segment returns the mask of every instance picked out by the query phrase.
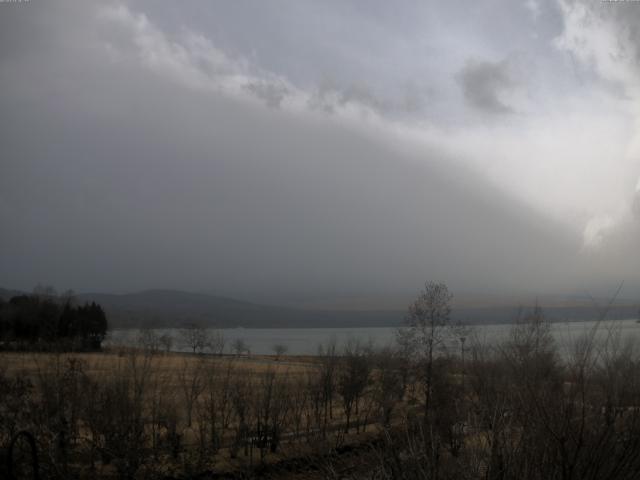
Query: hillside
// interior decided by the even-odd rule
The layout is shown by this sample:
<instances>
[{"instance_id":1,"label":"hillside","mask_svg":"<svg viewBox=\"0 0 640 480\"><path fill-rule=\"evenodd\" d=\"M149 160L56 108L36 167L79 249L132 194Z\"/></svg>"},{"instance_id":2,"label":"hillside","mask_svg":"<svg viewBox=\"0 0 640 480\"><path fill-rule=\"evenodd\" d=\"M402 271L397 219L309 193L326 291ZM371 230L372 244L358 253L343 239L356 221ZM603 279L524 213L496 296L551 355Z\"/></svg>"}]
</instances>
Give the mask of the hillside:
<instances>
[{"instance_id":1,"label":"hillside","mask_svg":"<svg viewBox=\"0 0 640 480\"><path fill-rule=\"evenodd\" d=\"M150 327L173 327L191 323L195 323L223 328L244 327L248 328L365 327L396 326L401 324L406 311L401 308L370 310L288 307L265 305L219 296L171 290L148 290L126 294L87 293L78 295L77 300L81 303L94 301L104 308L111 326L117 328ZM452 314L453 321L471 324L511 323L528 310L515 305L489 305L482 303L454 307ZM546 316L551 321L596 320L600 312L591 305L567 299L542 305ZM628 301L618 301L608 312L607 319L637 318L638 308L635 303ZM0 298L7 300L12 296L24 293L16 290L0 289Z\"/></svg>"},{"instance_id":2,"label":"hillside","mask_svg":"<svg viewBox=\"0 0 640 480\"><path fill-rule=\"evenodd\" d=\"M189 323L196 323L222 327L252 327L256 328L291 327L325 327L391 325L399 323L402 317L400 312L377 311L371 312L355 312L314 310L262 305L230 298L211 295L169 290L150 290L129 294L118 295L110 294L83 294L78 296L79 301L95 301L104 307L113 326L121 327L138 326L174 326Z\"/></svg>"},{"instance_id":3,"label":"hillside","mask_svg":"<svg viewBox=\"0 0 640 480\"><path fill-rule=\"evenodd\" d=\"M359 309L306 307L286 307L261 304L213 295L170 290L150 290L135 293L119 295L94 293L78 295L79 301L95 301L104 307L113 326L120 327L149 326L177 326L187 323L198 323L225 328L242 326L248 328L363 327L397 326L402 324L406 310L398 307L391 309ZM452 313L452 321L473 324L511 323L528 311L517 304L491 303L484 301L477 301L454 307ZM542 304L546 317L551 321L567 321L596 320L601 313L589 302L567 297L562 299L554 298ZM619 300L607 312L607 319L637 318L638 306L631 301Z\"/></svg>"}]
</instances>

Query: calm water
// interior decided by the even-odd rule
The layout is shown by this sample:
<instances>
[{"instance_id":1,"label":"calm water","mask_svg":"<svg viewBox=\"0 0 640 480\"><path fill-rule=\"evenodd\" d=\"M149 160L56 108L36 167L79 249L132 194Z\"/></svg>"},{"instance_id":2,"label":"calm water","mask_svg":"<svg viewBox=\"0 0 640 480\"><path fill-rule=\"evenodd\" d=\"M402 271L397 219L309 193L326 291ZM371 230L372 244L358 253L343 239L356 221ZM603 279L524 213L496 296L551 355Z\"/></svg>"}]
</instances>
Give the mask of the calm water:
<instances>
[{"instance_id":1,"label":"calm water","mask_svg":"<svg viewBox=\"0 0 640 480\"><path fill-rule=\"evenodd\" d=\"M252 354L273 354L273 345L282 344L288 346L288 354L300 355L317 353L319 345L335 341L339 347L352 339L382 347L394 344L396 328L376 327L378 328L326 328L246 329L242 328L217 330L223 334L226 343L225 351L231 353L233 341L241 338L248 346ZM567 353L576 340L593 330L596 325L594 321L582 322L552 323L552 333L556 340L562 353ZM640 324L634 319L602 322L596 334L598 339L613 338L623 342L640 339ZM475 326L471 329L471 333L467 335L484 344L495 344L508 337L512 324ZM114 330L110 332L106 345L135 345L139 330ZM186 351L190 350L180 343L179 329L156 329L158 336L167 333L174 338L173 351Z\"/></svg>"}]
</instances>

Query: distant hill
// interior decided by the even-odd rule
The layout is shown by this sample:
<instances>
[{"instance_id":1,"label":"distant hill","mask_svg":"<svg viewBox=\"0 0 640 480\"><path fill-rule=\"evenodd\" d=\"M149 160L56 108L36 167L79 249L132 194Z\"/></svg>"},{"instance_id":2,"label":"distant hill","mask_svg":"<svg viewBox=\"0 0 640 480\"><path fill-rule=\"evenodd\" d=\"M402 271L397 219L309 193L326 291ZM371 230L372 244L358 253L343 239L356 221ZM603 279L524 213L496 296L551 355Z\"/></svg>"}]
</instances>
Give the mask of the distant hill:
<instances>
[{"instance_id":1,"label":"distant hill","mask_svg":"<svg viewBox=\"0 0 640 480\"><path fill-rule=\"evenodd\" d=\"M101 294L83 294L78 296L79 301L95 301L104 307L112 326L119 327L150 326L177 326L187 323L197 323L225 328L242 326L247 328L308 327L369 327L402 325L406 309L380 310L371 310L300 308L265 305L219 296L170 290L149 290L125 295ZM487 324L510 323L528 312L532 307L523 308L516 305L501 305L489 306L485 304L481 306L465 306L454 308L452 312L452 320L470 324ZM546 317L551 321L596 320L601 314L595 306L568 298L562 301L556 300L543 307ZM638 306L621 300L609 309L607 315L608 319L638 318Z\"/></svg>"},{"instance_id":2,"label":"distant hill","mask_svg":"<svg viewBox=\"0 0 640 480\"><path fill-rule=\"evenodd\" d=\"M401 321L403 313L394 311L361 311L357 312L304 309L262 305L220 296L171 290L148 290L140 292L125 294L86 293L77 295L77 301L81 303L94 301L102 306L106 313L111 327L119 328L140 327L172 327L193 323L227 328L240 326L250 328L303 327L345 327L398 325ZM7 300L11 297L26 293L13 290L0 289L0 298Z\"/></svg>"},{"instance_id":3,"label":"distant hill","mask_svg":"<svg viewBox=\"0 0 640 480\"><path fill-rule=\"evenodd\" d=\"M20 291L16 290L12 290L1 288L0 289L0 299L7 301L12 297L25 294L25 292Z\"/></svg>"},{"instance_id":4,"label":"distant hill","mask_svg":"<svg viewBox=\"0 0 640 480\"><path fill-rule=\"evenodd\" d=\"M118 328L151 327L175 327L190 323L195 323L223 328L244 327L249 328L364 327L391 326L401 325L406 313L405 309L371 310L305 308L265 305L219 296L171 290L148 290L129 294L115 294L93 293L80 294L76 297L80 303L95 301L104 308L111 327ZM469 324L485 324L510 323L528 311L515 305L493 305L481 304L481 306L459 306L452 311L452 320ZM551 321L597 320L600 311L590 305L567 298L567 301L556 301L546 306L542 304L546 317ZM631 302L619 301L608 310L607 319L638 318L638 306ZM25 292L0 288L0 297L5 300Z\"/></svg>"},{"instance_id":5,"label":"distant hill","mask_svg":"<svg viewBox=\"0 0 640 480\"><path fill-rule=\"evenodd\" d=\"M276 327L326 327L390 325L399 324L402 318L402 313L385 311L359 312L314 310L262 305L230 298L211 295L169 290L151 290L121 295L95 293L78 295L79 302L94 301L104 307L111 325L118 327L141 326L176 326L188 323L196 323L221 327L271 328Z\"/></svg>"}]
</instances>

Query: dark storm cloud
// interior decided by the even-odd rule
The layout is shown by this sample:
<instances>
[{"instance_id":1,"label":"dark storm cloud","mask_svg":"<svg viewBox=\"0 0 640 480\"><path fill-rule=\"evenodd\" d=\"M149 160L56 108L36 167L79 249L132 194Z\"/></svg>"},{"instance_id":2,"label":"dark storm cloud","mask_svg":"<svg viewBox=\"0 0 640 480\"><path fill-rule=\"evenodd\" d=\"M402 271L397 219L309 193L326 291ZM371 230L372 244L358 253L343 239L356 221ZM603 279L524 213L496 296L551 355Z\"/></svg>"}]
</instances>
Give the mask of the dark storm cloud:
<instances>
[{"instance_id":1,"label":"dark storm cloud","mask_svg":"<svg viewBox=\"0 0 640 480\"><path fill-rule=\"evenodd\" d=\"M545 291L579 283L585 267L580 265L581 232L546 216L469 162L460 161L445 134L440 142L427 142L431 130L417 132L394 119L395 91L386 87L405 75L396 73L378 81L373 73L391 70L355 39L347 48L326 49L332 37L319 38L322 29L309 27L306 41L277 50L294 31L262 32L269 24L256 25L257 33L248 28L257 16L227 5L209 33L179 26L195 20L168 3L158 5L155 16L141 14L154 4L31 3L24 9L1 7L0 26L0 141L3 147L0 183L0 285L27 288L40 281L77 289L125 290L163 286L230 293L413 292L426 278L448 281L454 289ZM358 7L318 7L312 2L283 13L287 18L308 8L330 19L345 11L367 39L380 36L380 48L395 49L383 42L418 21L410 15L397 15L390 26L382 24L383 15L353 16ZM476 82L470 88L485 104L505 86L494 66L483 73L475 69L466 75ZM322 96L323 108L310 108L321 85L308 52L318 52L330 79L335 71L344 73ZM433 74L454 84L431 88L419 82L412 92L430 92L430 98L457 88L451 78L461 65ZM224 23L246 15L245 36L221 30ZM459 60L484 57L450 48L449 52ZM346 60L358 59L348 74L341 68ZM405 77L422 78L418 67L411 67ZM335 22L336 33L342 40L348 28ZM520 171L504 182L518 186ZM454 102L447 121L458 115ZM407 91L405 78L401 81L403 102Z\"/></svg>"},{"instance_id":2,"label":"dark storm cloud","mask_svg":"<svg viewBox=\"0 0 640 480\"><path fill-rule=\"evenodd\" d=\"M509 72L509 64L505 61L498 62L480 61L469 61L461 71L458 76L464 95L466 99L472 107L484 112L494 114L514 113L513 108L501 99L501 95L515 86L515 83Z\"/></svg>"}]
</instances>

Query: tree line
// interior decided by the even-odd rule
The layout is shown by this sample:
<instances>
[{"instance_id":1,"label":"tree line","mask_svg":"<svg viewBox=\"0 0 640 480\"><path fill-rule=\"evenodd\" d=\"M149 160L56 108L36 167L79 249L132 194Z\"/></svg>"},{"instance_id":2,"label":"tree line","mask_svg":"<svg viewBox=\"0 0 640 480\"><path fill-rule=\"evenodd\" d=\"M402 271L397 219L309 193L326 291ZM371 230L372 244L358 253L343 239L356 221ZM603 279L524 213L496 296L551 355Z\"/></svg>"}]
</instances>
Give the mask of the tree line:
<instances>
[{"instance_id":1,"label":"tree line","mask_svg":"<svg viewBox=\"0 0 640 480\"><path fill-rule=\"evenodd\" d=\"M35 288L33 294L15 295L7 301L0 299L0 346L4 349L55 349L99 350L107 332L108 324L106 314L100 305L94 302L77 305L72 291L59 296L51 287Z\"/></svg>"}]
</instances>

